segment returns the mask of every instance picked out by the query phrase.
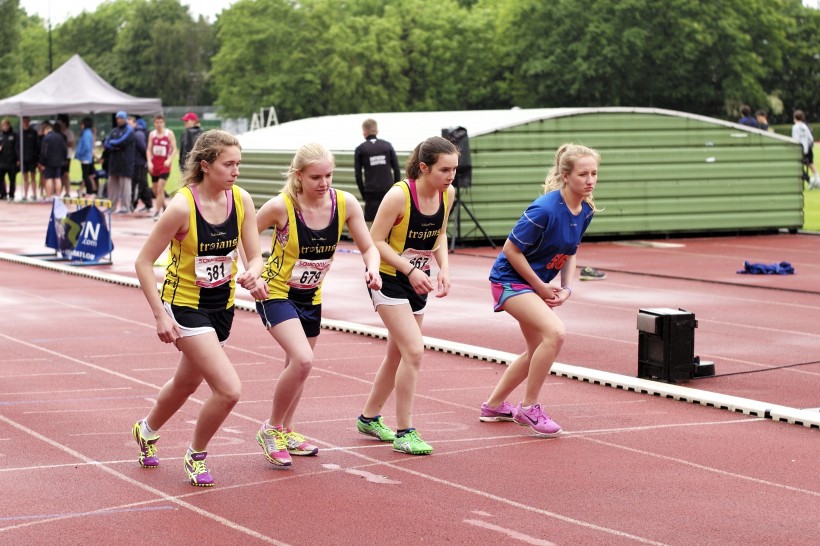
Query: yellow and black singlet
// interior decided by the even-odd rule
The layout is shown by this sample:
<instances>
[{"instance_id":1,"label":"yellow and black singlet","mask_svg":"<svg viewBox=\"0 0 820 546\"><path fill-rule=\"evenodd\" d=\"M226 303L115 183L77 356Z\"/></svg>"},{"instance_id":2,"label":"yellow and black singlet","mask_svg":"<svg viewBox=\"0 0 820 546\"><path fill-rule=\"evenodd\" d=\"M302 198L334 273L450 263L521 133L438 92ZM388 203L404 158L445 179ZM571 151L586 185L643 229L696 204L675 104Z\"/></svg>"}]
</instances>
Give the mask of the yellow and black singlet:
<instances>
[{"instance_id":1,"label":"yellow and black singlet","mask_svg":"<svg viewBox=\"0 0 820 546\"><path fill-rule=\"evenodd\" d=\"M211 310L231 308L234 302L237 251L244 215L244 210L239 187L235 186L227 193L227 217L224 222L214 225L207 222L201 215L195 185L181 188L180 193L188 199L190 212L188 232L172 240L169 251L169 261L161 293L162 300L172 305Z\"/></svg>"},{"instance_id":2,"label":"yellow and black singlet","mask_svg":"<svg viewBox=\"0 0 820 546\"><path fill-rule=\"evenodd\" d=\"M403 218L391 228L386 241L393 250L419 269L430 275L430 267L436 242L444 228L443 224L449 207L447 191L440 193L440 205L437 211L431 215L424 215L417 206L416 181L411 179L398 182L393 185L402 188L405 193L405 207ZM395 277L397 282L411 286L407 276L384 261L380 265L380 274Z\"/></svg>"},{"instance_id":3,"label":"yellow and black singlet","mask_svg":"<svg viewBox=\"0 0 820 546\"><path fill-rule=\"evenodd\" d=\"M346 211L344 194L339 194L332 187L329 192L332 203L331 215L328 226L315 231L306 225L300 211L296 208L288 195L283 194L288 216L288 223L281 229L276 229L273 234L271 254L266 263L261 276L267 282L269 290L268 299L289 299L296 302L316 305L321 303L321 287L325 277L330 268L345 223Z\"/></svg>"}]
</instances>

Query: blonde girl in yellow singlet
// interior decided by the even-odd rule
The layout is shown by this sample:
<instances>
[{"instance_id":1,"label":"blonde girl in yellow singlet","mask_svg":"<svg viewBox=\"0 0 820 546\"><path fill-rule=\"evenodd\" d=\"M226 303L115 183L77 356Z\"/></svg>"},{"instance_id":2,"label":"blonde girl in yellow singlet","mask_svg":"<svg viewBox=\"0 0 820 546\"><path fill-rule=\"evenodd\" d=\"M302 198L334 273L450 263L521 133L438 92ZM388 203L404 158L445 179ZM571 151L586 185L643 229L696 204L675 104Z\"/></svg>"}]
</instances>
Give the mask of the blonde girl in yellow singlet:
<instances>
[{"instance_id":1,"label":"blonde girl in yellow singlet","mask_svg":"<svg viewBox=\"0 0 820 546\"><path fill-rule=\"evenodd\" d=\"M332 188L332 178L336 160L321 144L305 144L298 149L291 163L283 192L260 207L257 219L259 232L273 228L271 253L263 270L263 278L268 284L269 298L257 302L257 310L265 327L286 353L285 368L276 382L270 415L257 433L257 439L269 463L278 466L291 466L292 455L307 456L318 454L318 448L293 429L293 419L313 363L313 350L320 332L321 316L321 288L332 263L342 231L345 226L361 254L365 265L364 279L368 288L377 290L382 287L379 272L379 254L368 233L361 205L352 194Z\"/></svg>"}]
</instances>

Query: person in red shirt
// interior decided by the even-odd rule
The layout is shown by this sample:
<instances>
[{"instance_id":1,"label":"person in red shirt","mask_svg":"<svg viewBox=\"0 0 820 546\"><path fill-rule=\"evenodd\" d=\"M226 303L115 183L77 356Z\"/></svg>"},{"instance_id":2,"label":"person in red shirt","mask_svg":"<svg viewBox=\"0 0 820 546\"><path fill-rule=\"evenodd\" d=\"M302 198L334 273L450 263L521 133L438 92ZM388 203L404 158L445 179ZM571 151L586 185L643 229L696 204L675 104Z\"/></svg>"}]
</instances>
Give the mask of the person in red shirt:
<instances>
[{"instance_id":1,"label":"person in red shirt","mask_svg":"<svg viewBox=\"0 0 820 546\"><path fill-rule=\"evenodd\" d=\"M154 204L155 208L154 217L156 220L165 208L165 187L171 171L172 160L177 148L174 132L165 127L165 119L163 115L159 114L154 116L153 120L155 127L148 136L147 155L148 168L152 178L152 183L155 200Z\"/></svg>"}]
</instances>

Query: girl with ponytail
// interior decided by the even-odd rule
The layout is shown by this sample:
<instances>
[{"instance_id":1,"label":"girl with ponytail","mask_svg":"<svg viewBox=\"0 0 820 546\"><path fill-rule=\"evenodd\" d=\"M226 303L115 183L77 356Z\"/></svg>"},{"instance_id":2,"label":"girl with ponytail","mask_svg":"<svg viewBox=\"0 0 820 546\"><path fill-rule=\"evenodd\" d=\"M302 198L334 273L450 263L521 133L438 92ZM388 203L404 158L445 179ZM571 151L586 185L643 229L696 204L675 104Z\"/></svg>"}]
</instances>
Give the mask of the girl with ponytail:
<instances>
[{"instance_id":1,"label":"girl with ponytail","mask_svg":"<svg viewBox=\"0 0 820 546\"><path fill-rule=\"evenodd\" d=\"M561 427L548 416L539 403L540 390L563 344L567 329L554 310L568 300L571 295L578 246L597 209L592 194L597 182L600 154L587 146L569 143L559 148L544 184L545 193L529 206L512 230L492 268L490 278L495 312L505 311L518 321L526 346L526 351L515 359L505 371L488 400L481 406L479 420L485 422L511 421L523 426L528 426L539 436L553 437L561 433ZM522 401L515 407L506 400L517 387L527 381ZM560 275L560 284L551 283Z\"/></svg>"}]
</instances>

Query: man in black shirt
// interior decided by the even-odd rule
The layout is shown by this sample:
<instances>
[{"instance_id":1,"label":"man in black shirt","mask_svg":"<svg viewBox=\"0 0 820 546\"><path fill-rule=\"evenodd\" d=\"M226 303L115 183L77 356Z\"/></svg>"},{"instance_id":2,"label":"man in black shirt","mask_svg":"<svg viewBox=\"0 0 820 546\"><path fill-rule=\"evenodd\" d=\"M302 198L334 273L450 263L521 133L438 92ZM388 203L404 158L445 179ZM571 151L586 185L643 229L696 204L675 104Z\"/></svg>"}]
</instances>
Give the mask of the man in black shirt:
<instances>
[{"instance_id":1,"label":"man in black shirt","mask_svg":"<svg viewBox=\"0 0 820 546\"><path fill-rule=\"evenodd\" d=\"M19 154L20 156L18 136L13 130L9 121L4 118L0 124L0 199L8 199L14 202L15 194L16 175L19 167ZM8 177L9 186L7 191L5 181Z\"/></svg>"},{"instance_id":2,"label":"man in black shirt","mask_svg":"<svg viewBox=\"0 0 820 546\"><path fill-rule=\"evenodd\" d=\"M30 123L30 118L25 115L22 120L23 159L21 162L22 178L24 185L24 190L22 200L27 201L30 192L31 196L31 200L36 200L38 195L37 185L35 175L37 171L37 166L39 155L39 137L38 132Z\"/></svg>"},{"instance_id":3,"label":"man in black shirt","mask_svg":"<svg viewBox=\"0 0 820 546\"><path fill-rule=\"evenodd\" d=\"M43 135L39 157L39 163L44 166L43 173L43 177L45 181L45 197L50 198L55 196L59 197L62 184L62 172L68 152L67 143L64 137L60 132L54 131L52 125L48 122L42 122Z\"/></svg>"},{"instance_id":4,"label":"man in black shirt","mask_svg":"<svg viewBox=\"0 0 820 546\"><path fill-rule=\"evenodd\" d=\"M365 202L364 213L366 222L372 222L383 197L394 183L402 178L396 153L392 145L387 141L377 138L378 130L376 120L368 119L361 124L365 141L356 148L354 156L354 170L356 182L360 192Z\"/></svg>"},{"instance_id":5,"label":"man in black shirt","mask_svg":"<svg viewBox=\"0 0 820 546\"><path fill-rule=\"evenodd\" d=\"M179 162L180 170L184 181L185 171L185 164L187 159L188 153L192 150L195 143L198 138L203 131L199 124L199 119L196 113L192 112L187 112L181 119L184 123L184 129L181 137L181 141L179 151Z\"/></svg>"}]
</instances>

